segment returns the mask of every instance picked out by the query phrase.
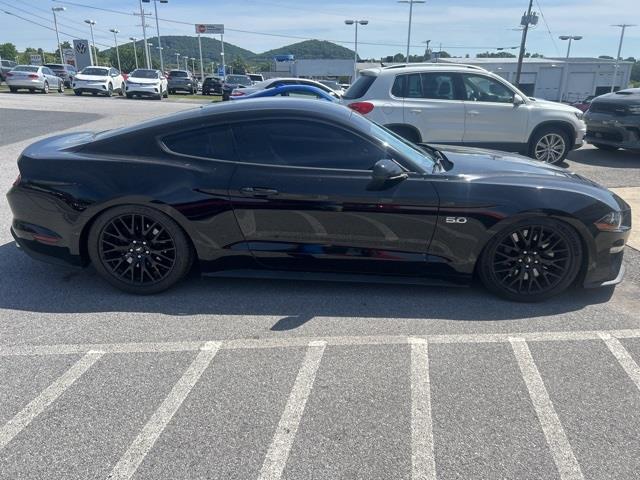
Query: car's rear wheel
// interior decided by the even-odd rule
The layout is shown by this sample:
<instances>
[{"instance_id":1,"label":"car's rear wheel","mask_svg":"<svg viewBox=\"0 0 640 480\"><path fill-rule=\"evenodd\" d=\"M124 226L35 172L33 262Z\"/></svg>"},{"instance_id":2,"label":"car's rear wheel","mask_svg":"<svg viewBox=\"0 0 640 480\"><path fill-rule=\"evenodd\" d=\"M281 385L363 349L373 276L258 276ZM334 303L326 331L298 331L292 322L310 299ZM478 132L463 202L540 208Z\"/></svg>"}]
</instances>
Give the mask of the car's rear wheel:
<instances>
[{"instance_id":1,"label":"car's rear wheel","mask_svg":"<svg viewBox=\"0 0 640 480\"><path fill-rule=\"evenodd\" d=\"M535 133L531 141L529 155L533 158L539 161L552 164L560 164L566 157L570 150L570 137L562 130L554 128L544 128Z\"/></svg>"},{"instance_id":2,"label":"car's rear wheel","mask_svg":"<svg viewBox=\"0 0 640 480\"><path fill-rule=\"evenodd\" d=\"M593 145L597 148L601 150L608 151L615 151L619 149L619 147L611 145L605 144L598 144L594 143Z\"/></svg>"},{"instance_id":3,"label":"car's rear wheel","mask_svg":"<svg viewBox=\"0 0 640 480\"><path fill-rule=\"evenodd\" d=\"M561 293L573 284L579 272L582 260L582 249L579 236L569 225L553 219L537 218L517 223L506 228L494 236L486 246L480 260L478 272L483 284L491 291L510 300L525 302L541 301Z\"/></svg>"},{"instance_id":4,"label":"car's rear wheel","mask_svg":"<svg viewBox=\"0 0 640 480\"><path fill-rule=\"evenodd\" d=\"M180 227L168 216L151 208L139 206L124 206L111 209L101 215L92 226L89 234L88 245L89 256L98 273L110 284L123 291L136 294L153 294L168 289L184 277L192 265L193 253L186 235Z\"/></svg>"},{"instance_id":5,"label":"car's rear wheel","mask_svg":"<svg viewBox=\"0 0 640 480\"><path fill-rule=\"evenodd\" d=\"M58 87L58 92L63 94L65 89L64 82L60 81Z\"/></svg>"}]
</instances>

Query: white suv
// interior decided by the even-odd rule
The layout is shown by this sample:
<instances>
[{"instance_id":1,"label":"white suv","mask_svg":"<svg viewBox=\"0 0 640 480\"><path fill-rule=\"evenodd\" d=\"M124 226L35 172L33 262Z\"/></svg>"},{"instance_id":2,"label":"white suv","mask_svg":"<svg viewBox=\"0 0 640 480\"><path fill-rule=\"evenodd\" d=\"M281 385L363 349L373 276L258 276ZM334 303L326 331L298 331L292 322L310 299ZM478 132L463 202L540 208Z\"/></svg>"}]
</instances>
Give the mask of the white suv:
<instances>
[{"instance_id":1,"label":"white suv","mask_svg":"<svg viewBox=\"0 0 640 480\"><path fill-rule=\"evenodd\" d=\"M468 65L434 63L428 64L399 65L363 70L360 77L343 96L342 102L365 116L416 143L425 142L483 147L521 153L547 163L561 163L571 149L582 146L586 128L581 110L563 104L530 98L502 78L479 67Z\"/></svg>"}]
</instances>

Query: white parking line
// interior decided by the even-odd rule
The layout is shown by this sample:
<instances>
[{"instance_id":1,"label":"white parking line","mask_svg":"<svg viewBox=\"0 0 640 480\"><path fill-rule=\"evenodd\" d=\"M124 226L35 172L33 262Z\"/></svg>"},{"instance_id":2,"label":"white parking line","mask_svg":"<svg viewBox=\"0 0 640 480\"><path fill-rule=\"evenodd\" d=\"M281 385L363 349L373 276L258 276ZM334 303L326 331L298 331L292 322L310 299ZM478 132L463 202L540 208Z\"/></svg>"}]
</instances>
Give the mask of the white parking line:
<instances>
[{"instance_id":1,"label":"white parking line","mask_svg":"<svg viewBox=\"0 0 640 480\"><path fill-rule=\"evenodd\" d=\"M510 342L534 407L543 431L562 480L583 480L584 478L562 425L556 413L543 381L526 342L523 338L511 338Z\"/></svg>"},{"instance_id":2,"label":"white parking line","mask_svg":"<svg viewBox=\"0 0 640 480\"><path fill-rule=\"evenodd\" d=\"M44 390L0 429L0 451L18 434L26 427L64 392L68 388L90 368L104 353L99 351L89 351L53 383Z\"/></svg>"},{"instance_id":3,"label":"white parking line","mask_svg":"<svg viewBox=\"0 0 640 480\"><path fill-rule=\"evenodd\" d=\"M411 345L411 403L412 459L412 480L436 480L436 475L434 452L434 444L432 424L428 347L427 340L419 338L408 338Z\"/></svg>"},{"instance_id":4,"label":"white parking line","mask_svg":"<svg viewBox=\"0 0 640 480\"><path fill-rule=\"evenodd\" d=\"M0 346L0 356L33 355L56 355L83 354L90 350L99 350L108 353L149 353L195 351L199 350L205 342L199 341L184 341L182 342L130 343L94 344L77 344ZM431 344L456 343L506 343L513 337L521 338L528 342L565 341L600 340L603 333L619 339L628 338L640 338L640 330L627 329L625 330L537 332L503 333L449 334L431 335L419 335L415 338L425 338ZM338 346L406 344L409 337L401 335L382 335L378 336L297 337L283 337L271 338L218 340L221 349L297 348L306 346L312 341L324 341L327 345Z\"/></svg>"},{"instance_id":5,"label":"white parking line","mask_svg":"<svg viewBox=\"0 0 640 480\"><path fill-rule=\"evenodd\" d=\"M115 466L108 478L122 480L131 478L160 435L211 362L220 348L220 342L208 342L203 347L186 371L174 386L171 391Z\"/></svg>"},{"instance_id":6,"label":"white parking line","mask_svg":"<svg viewBox=\"0 0 640 480\"><path fill-rule=\"evenodd\" d=\"M306 403L312 389L316 374L320 364L326 345L325 341L313 341L308 344L308 350L298 374L271 444L267 452L260 474L259 480L279 480L283 472L304 411Z\"/></svg>"},{"instance_id":7,"label":"white parking line","mask_svg":"<svg viewBox=\"0 0 640 480\"><path fill-rule=\"evenodd\" d=\"M640 390L640 367L631 356L627 350L618 339L614 338L608 334L601 334L601 337L609 349L639 390Z\"/></svg>"}]
</instances>

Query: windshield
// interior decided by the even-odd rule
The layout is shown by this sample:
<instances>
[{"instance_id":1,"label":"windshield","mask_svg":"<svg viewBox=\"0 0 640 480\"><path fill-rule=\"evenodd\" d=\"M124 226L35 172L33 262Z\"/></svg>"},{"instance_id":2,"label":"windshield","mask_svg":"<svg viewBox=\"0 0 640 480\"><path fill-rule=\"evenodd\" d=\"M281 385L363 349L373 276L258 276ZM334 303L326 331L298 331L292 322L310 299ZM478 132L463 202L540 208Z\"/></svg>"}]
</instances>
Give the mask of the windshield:
<instances>
[{"instance_id":1,"label":"windshield","mask_svg":"<svg viewBox=\"0 0 640 480\"><path fill-rule=\"evenodd\" d=\"M226 78L226 83L234 84L238 84L248 86L252 84L252 82L250 78L246 76L242 75L228 75Z\"/></svg>"},{"instance_id":2,"label":"windshield","mask_svg":"<svg viewBox=\"0 0 640 480\"><path fill-rule=\"evenodd\" d=\"M80 72L80 73L84 75L101 76L107 76L108 74L108 70L103 68L87 67Z\"/></svg>"},{"instance_id":3,"label":"windshield","mask_svg":"<svg viewBox=\"0 0 640 480\"><path fill-rule=\"evenodd\" d=\"M37 72L39 69L39 67L35 66L18 66L14 68L13 67L13 71L32 72Z\"/></svg>"},{"instance_id":4,"label":"windshield","mask_svg":"<svg viewBox=\"0 0 640 480\"><path fill-rule=\"evenodd\" d=\"M141 69L136 69L138 70L135 70L129 75L130 77L148 79L155 79L159 78L158 73L156 70Z\"/></svg>"},{"instance_id":5,"label":"windshield","mask_svg":"<svg viewBox=\"0 0 640 480\"><path fill-rule=\"evenodd\" d=\"M55 71L62 70L66 69L65 68L65 66L60 64L47 64L43 65Z\"/></svg>"}]
</instances>

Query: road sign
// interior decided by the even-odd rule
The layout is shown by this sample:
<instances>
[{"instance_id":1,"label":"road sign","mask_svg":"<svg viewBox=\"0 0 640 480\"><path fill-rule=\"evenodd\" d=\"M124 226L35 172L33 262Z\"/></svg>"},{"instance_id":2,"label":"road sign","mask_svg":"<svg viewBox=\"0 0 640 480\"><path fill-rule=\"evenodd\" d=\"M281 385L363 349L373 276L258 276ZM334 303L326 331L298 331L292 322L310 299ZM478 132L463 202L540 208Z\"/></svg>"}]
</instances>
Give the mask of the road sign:
<instances>
[{"instance_id":1,"label":"road sign","mask_svg":"<svg viewBox=\"0 0 640 480\"><path fill-rule=\"evenodd\" d=\"M33 65L42 65L42 56L38 54L31 54L30 57L30 64Z\"/></svg>"},{"instance_id":2,"label":"road sign","mask_svg":"<svg viewBox=\"0 0 640 480\"><path fill-rule=\"evenodd\" d=\"M75 53L74 49L70 48L66 48L62 50L65 64L71 65L75 66L76 61L75 58Z\"/></svg>"},{"instance_id":3,"label":"road sign","mask_svg":"<svg viewBox=\"0 0 640 480\"><path fill-rule=\"evenodd\" d=\"M224 24L195 24L195 33L200 34L224 34Z\"/></svg>"}]
</instances>

